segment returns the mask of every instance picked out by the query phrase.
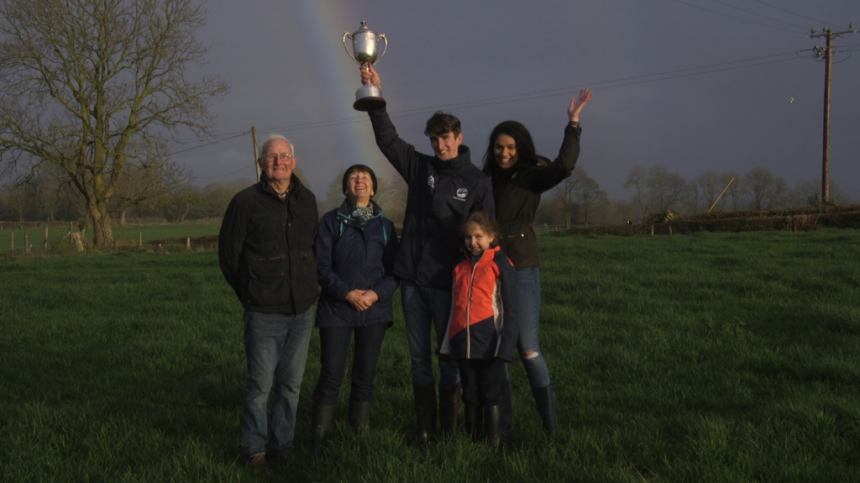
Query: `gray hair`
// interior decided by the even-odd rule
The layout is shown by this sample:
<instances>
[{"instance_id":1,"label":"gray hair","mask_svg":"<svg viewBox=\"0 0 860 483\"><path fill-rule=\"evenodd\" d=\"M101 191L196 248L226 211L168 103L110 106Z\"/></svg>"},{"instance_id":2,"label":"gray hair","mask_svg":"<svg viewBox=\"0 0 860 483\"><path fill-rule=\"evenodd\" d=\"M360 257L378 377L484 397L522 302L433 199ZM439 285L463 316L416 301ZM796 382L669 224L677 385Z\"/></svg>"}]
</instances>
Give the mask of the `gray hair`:
<instances>
[{"instance_id":1,"label":"gray hair","mask_svg":"<svg viewBox=\"0 0 860 483\"><path fill-rule=\"evenodd\" d=\"M278 134L270 134L266 140L263 143L260 150L260 154L261 156L265 153L267 148L270 143L276 140L281 140L288 143L293 152L294 157L295 155L295 147L293 143L288 139L282 135Z\"/></svg>"}]
</instances>

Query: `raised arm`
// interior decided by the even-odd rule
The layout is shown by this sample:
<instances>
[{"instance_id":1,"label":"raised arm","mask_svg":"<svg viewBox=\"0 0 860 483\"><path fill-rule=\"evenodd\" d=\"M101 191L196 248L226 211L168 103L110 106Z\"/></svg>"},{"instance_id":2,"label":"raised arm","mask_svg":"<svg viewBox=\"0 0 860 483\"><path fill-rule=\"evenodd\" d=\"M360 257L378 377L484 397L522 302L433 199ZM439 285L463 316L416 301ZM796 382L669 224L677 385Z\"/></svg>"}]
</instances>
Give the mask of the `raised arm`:
<instances>
[{"instance_id":1,"label":"raised arm","mask_svg":"<svg viewBox=\"0 0 860 483\"><path fill-rule=\"evenodd\" d=\"M374 111L368 111L377 144L383 154L409 185L418 174L422 161L422 157L427 157L416 151L414 146L402 140L399 136L387 113L387 109L384 107ZM362 83L381 87L381 80L379 75L371 64L364 64L360 66Z\"/></svg>"},{"instance_id":2,"label":"raised arm","mask_svg":"<svg viewBox=\"0 0 860 483\"><path fill-rule=\"evenodd\" d=\"M570 122L578 123L580 114L585 106L591 100L593 93L590 89L586 88L580 91L578 99L576 98L571 99L568 109L568 113Z\"/></svg>"},{"instance_id":3,"label":"raised arm","mask_svg":"<svg viewBox=\"0 0 860 483\"><path fill-rule=\"evenodd\" d=\"M579 124L580 115L583 109L592 98L592 91L586 88L580 91L578 98L572 98L567 110L569 122L564 131L564 138L556 159L544 168L533 171L531 183L531 188L539 192L545 192L560 184L563 180L569 177L576 165L580 151L580 139L582 130Z\"/></svg>"}]
</instances>

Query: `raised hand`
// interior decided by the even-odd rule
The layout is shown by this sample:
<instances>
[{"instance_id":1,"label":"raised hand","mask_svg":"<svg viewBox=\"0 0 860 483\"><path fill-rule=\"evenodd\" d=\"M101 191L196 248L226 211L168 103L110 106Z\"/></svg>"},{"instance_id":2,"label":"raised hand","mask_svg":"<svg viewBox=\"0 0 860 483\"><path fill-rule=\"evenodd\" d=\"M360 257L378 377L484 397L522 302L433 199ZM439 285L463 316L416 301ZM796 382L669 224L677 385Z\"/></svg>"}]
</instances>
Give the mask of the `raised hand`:
<instances>
[{"instance_id":1,"label":"raised hand","mask_svg":"<svg viewBox=\"0 0 860 483\"><path fill-rule=\"evenodd\" d=\"M365 63L360 66L362 84L369 84L373 85L377 87L381 87L381 79L371 63Z\"/></svg>"},{"instance_id":2,"label":"raised hand","mask_svg":"<svg viewBox=\"0 0 860 483\"><path fill-rule=\"evenodd\" d=\"M568 109L569 120L573 122L579 122L579 116L582 110L590 100L593 93L590 89L586 88L580 91L578 99L576 98L571 99Z\"/></svg>"}]
</instances>

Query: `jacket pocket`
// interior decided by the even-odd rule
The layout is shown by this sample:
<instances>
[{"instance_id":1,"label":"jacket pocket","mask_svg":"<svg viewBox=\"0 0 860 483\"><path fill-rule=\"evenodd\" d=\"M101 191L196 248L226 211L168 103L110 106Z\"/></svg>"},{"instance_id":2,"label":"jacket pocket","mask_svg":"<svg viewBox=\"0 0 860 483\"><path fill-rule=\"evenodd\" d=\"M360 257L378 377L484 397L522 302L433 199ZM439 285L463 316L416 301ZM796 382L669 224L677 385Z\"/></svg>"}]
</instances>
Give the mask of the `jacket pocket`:
<instances>
[{"instance_id":1,"label":"jacket pocket","mask_svg":"<svg viewBox=\"0 0 860 483\"><path fill-rule=\"evenodd\" d=\"M248 295L248 303L259 306L268 306L281 305L286 303L286 297L285 284L287 268L287 264L279 258L268 260L258 260L250 261L248 265L249 274Z\"/></svg>"}]
</instances>

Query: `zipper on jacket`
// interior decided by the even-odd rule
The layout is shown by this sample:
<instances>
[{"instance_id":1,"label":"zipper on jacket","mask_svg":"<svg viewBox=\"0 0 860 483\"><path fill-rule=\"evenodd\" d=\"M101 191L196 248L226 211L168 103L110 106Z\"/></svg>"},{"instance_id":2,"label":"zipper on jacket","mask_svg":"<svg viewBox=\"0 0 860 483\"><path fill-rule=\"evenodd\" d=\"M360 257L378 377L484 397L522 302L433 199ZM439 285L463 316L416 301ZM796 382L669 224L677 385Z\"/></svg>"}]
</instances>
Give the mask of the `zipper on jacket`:
<instances>
[{"instance_id":1,"label":"zipper on jacket","mask_svg":"<svg viewBox=\"0 0 860 483\"><path fill-rule=\"evenodd\" d=\"M471 274L470 276L468 294L466 310L466 327L467 339L466 358L469 359L471 358L471 338L470 329L471 325L470 314L472 291L473 285L474 275L479 259L478 262L473 262L473 266L471 270Z\"/></svg>"}]
</instances>

